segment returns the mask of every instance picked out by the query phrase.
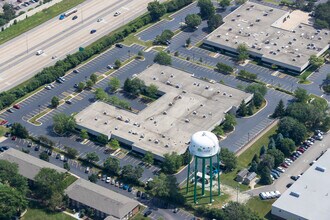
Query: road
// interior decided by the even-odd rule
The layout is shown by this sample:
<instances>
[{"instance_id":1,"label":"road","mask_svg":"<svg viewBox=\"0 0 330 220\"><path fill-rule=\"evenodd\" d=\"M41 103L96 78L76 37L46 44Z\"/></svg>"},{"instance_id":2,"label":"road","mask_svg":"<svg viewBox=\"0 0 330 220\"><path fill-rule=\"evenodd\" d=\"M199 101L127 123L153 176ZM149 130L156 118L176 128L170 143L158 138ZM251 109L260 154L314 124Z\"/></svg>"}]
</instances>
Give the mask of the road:
<instances>
[{"instance_id":1,"label":"road","mask_svg":"<svg viewBox=\"0 0 330 220\"><path fill-rule=\"evenodd\" d=\"M12 40L0 46L0 92L7 90L21 83L34 75L43 68L55 63L59 59L63 59L66 55L77 51L80 46L85 46L99 38L141 15L147 10L147 4L152 0L126 0L122 1L118 0L89 0L82 4L77 6L78 12L75 14L79 17L75 20L72 20L73 15L63 20L59 20L57 17ZM43 50L44 54L37 56L35 52L39 50ZM120 11L121 15L115 17L114 14L116 11ZM90 34L91 29L96 29L97 33ZM104 19L100 22L96 22L100 18ZM54 55L58 59L51 59Z\"/></svg>"}]
</instances>

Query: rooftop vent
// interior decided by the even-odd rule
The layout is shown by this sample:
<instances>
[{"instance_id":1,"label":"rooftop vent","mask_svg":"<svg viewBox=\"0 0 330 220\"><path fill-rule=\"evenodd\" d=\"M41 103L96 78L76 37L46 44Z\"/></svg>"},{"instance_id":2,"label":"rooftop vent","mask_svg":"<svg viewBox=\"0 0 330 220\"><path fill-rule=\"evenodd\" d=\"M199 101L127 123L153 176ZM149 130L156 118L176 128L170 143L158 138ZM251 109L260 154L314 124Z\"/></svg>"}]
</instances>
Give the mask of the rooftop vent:
<instances>
[{"instance_id":1,"label":"rooftop vent","mask_svg":"<svg viewBox=\"0 0 330 220\"><path fill-rule=\"evenodd\" d=\"M174 104L171 102L170 101L169 106L172 106Z\"/></svg>"},{"instance_id":2,"label":"rooftop vent","mask_svg":"<svg viewBox=\"0 0 330 220\"><path fill-rule=\"evenodd\" d=\"M232 30L231 26L229 29L228 27L228 31L231 31Z\"/></svg>"},{"instance_id":3,"label":"rooftop vent","mask_svg":"<svg viewBox=\"0 0 330 220\"><path fill-rule=\"evenodd\" d=\"M153 77L153 80L157 80L157 78L155 77Z\"/></svg>"},{"instance_id":4,"label":"rooftop vent","mask_svg":"<svg viewBox=\"0 0 330 220\"><path fill-rule=\"evenodd\" d=\"M195 111L193 111L193 114L196 115L198 113Z\"/></svg>"},{"instance_id":5,"label":"rooftop vent","mask_svg":"<svg viewBox=\"0 0 330 220\"><path fill-rule=\"evenodd\" d=\"M295 57L294 59L293 57L292 61L296 61Z\"/></svg>"},{"instance_id":6,"label":"rooftop vent","mask_svg":"<svg viewBox=\"0 0 330 220\"><path fill-rule=\"evenodd\" d=\"M238 14L235 16L239 17L242 15Z\"/></svg>"},{"instance_id":7,"label":"rooftop vent","mask_svg":"<svg viewBox=\"0 0 330 220\"><path fill-rule=\"evenodd\" d=\"M164 73L162 70L161 74L163 75Z\"/></svg>"},{"instance_id":8,"label":"rooftop vent","mask_svg":"<svg viewBox=\"0 0 330 220\"><path fill-rule=\"evenodd\" d=\"M102 113L105 115L107 115L107 112L105 111Z\"/></svg>"},{"instance_id":9,"label":"rooftop vent","mask_svg":"<svg viewBox=\"0 0 330 220\"><path fill-rule=\"evenodd\" d=\"M165 111L164 110L163 115L167 115L167 111Z\"/></svg>"},{"instance_id":10,"label":"rooftop vent","mask_svg":"<svg viewBox=\"0 0 330 220\"><path fill-rule=\"evenodd\" d=\"M160 141L156 139L154 142L156 144L160 143L158 142Z\"/></svg>"},{"instance_id":11,"label":"rooftop vent","mask_svg":"<svg viewBox=\"0 0 330 220\"><path fill-rule=\"evenodd\" d=\"M296 197L297 199L300 195L300 193L294 192L290 192L290 195Z\"/></svg>"},{"instance_id":12,"label":"rooftop vent","mask_svg":"<svg viewBox=\"0 0 330 220\"><path fill-rule=\"evenodd\" d=\"M188 123L191 121L189 119L185 119L185 122Z\"/></svg>"},{"instance_id":13,"label":"rooftop vent","mask_svg":"<svg viewBox=\"0 0 330 220\"><path fill-rule=\"evenodd\" d=\"M217 38L220 38L221 37L220 33L218 36L217 34Z\"/></svg>"},{"instance_id":14,"label":"rooftop vent","mask_svg":"<svg viewBox=\"0 0 330 220\"><path fill-rule=\"evenodd\" d=\"M174 76L172 73L170 77L173 78Z\"/></svg>"},{"instance_id":15,"label":"rooftop vent","mask_svg":"<svg viewBox=\"0 0 330 220\"><path fill-rule=\"evenodd\" d=\"M272 9L268 10L271 12L274 10Z\"/></svg>"},{"instance_id":16,"label":"rooftop vent","mask_svg":"<svg viewBox=\"0 0 330 220\"><path fill-rule=\"evenodd\" d=\"M316 166L315 170L322 172L325 172L326 168L321 166Z\"/></svg>"},{"instance_id":17,"label":"rooftop vent","mask_svg":"<svg viewBox=\"0 0 330 220\"><path fill-rule=\"evenodd\" d=\"M260 22L261 20L262 19L258 18L257 17L256 22Z\"/></svg>"},{"instance_id":18,"label":"rooftop vent","mask_svg":"<svg viewBox=\"0 0 330 220\"><path fill-rule=\"evenodd\" d=\"M230 20L233 21L234 23L235 19L234 17L233 19Z\"/></svg>"}]
</instances>

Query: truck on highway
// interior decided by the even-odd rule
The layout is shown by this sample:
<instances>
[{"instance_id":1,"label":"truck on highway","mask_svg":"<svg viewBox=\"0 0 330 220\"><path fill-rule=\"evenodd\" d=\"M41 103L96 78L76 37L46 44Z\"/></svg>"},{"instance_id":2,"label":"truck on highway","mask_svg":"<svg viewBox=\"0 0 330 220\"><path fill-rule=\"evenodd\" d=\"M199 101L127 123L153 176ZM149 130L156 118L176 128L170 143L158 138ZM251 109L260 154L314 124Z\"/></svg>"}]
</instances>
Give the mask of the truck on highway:
<instances>
[{"instance_id":1,"label":"truck on highway","mask_svg":"<svg viewBox=\"0 0 330 220\"><path fill-rule=\"evenodd\" d=\"M60 15L59 19L62 20L67 17L71 15L72 14L76 13L78 11L77 8L74 8L69 11L65 13Z\"/></svg>"}]
</instances>

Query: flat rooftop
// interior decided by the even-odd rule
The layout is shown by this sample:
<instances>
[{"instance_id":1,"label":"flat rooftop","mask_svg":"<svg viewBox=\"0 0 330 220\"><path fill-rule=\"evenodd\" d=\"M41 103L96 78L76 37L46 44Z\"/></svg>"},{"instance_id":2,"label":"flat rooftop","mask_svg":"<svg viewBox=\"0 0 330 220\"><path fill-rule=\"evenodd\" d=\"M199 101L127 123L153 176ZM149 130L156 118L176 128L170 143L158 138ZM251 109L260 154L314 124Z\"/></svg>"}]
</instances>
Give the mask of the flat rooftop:
<instances>
[{"instance_id":1,"label":"flat rooftop","mask_svg":"<svg viewBox=\"0 0 330 220\"><path fill-rule=\"evenodd\" d=\"M160 98L150 104L144 109L137 114L132 112L127 111L102 102L98 102L94 103L76 115L76 120L78 125L83 128L117 138L121 141L125 140L129 144L145 151L150 151L161 157L166 153L177 152L179 155L185 152L189 141L192 134L201 130L211 130L223 120L225 115L233 106L237 107L244 98L247 102L252 95L231 87L226 86L218 83L211 83L193 77L189 73L166 66L155 64L136 76L145 81L146 85L155 84L158 88L158 90L164 93Z\"/></svg>"},{"instance_id":2,"label":"flat rooftop","mask_svg":"<svg viewBox=\"0 0 330 220\"><path fill-rule=\"evenodd\" d=\"M291 12L267 6L253 2L246 2L223 19L224 23L206 38L205 43L222 48L232 48L235 52L238 45L244 43L247 45L252 55L257 55L268 61L274 60L288 65L294 67L300 67L308 64L308 60L311 55L316 54L320 55L325 47L327 49L330 39L330 34L329 30L316 30L312 25L312 19L307 13L297 10Z\"/></svg>"},{"instance_id":3,"label":"flat rooftop","mask_svg":"<svg viewBox=\"0 0 330 220\"><path fill-rule=\"evenodd\" d=\"M288 189L287 189L277 201L271 206L281 210L280 214L284 211L297 216L297 218L289 218L292 219L307 219L328 220L330 211L330 150L327 150L295 183Z\"/></svg>"}]
</instances>

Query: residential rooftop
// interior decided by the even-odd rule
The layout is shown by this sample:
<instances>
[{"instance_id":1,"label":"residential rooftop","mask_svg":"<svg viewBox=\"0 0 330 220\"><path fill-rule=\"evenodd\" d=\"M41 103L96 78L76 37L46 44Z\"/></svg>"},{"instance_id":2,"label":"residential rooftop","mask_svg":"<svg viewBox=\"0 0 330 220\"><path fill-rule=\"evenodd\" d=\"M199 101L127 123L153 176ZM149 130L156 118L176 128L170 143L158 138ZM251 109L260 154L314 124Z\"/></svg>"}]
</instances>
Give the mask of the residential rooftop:
<instances>
[{"instance_id":1,"label":"residential rooftop","mask_svg":"<svg viewBox=\"0 0 330 220\"><path fill-rule=\"evenodd\" d=\"M131 145L134 149L142 153L150 150L160 161L164 154L174 152L181 154L185 152L189 141L192 134L201 130L211 130L222 122L226 113L240 104L243 99L247 102L251 99L252 95L231 87L217 83L212 83L192 77L189 73L169 67L155 64L136 76L140 79L144 80L147 85L153 84L157 86L160 91L164 93L160 98L153 102L146 108L136 114L132 112L117 108L111 105L101 102L94 103L76 115L77 124L82 128L86 129L90 132L101 133L109 137L113 137L124 143Z\"/></svg>"},{"instance_id":2,"label":"residential rooftop","mask_svg":"<svg viewBox=\"0 0 330 220\"><path fill-rule=\"evenodd\" d=\"M55 170L61 173L65 173L67 171L64 169L59 167L40 159L20 151L13 148L9 148L8 150L2 153L0 153L0 160L5 160L18 165L19 173L23 176L29 179L33 180L42 168L50 168Z\"/></svg>"},{"instance_id":3,"label":"residential rooftop","mask_svg":"<svg viewBox=\"0 0 330 220\"><path fill-rule=\"evenodd\" d=\"M115 219L122 219L130 212L140 204L136 201L120 194L88 181L83 179L78 179L65 190L65 193L72 199L93 208L115 217ZM109 217L106 219L110 219L113 217Z\"/></svg>"},{"instance_id":4,"label":"residential rooftop","mask_svg":"<svg viewBox=\"0 0 330 220\"><path fill-rule=\"evenodd\" d=\"M282 195L272 206L272 213L282 218L289 219L307 219L328 220L330 211L330 150L327 150L296 182L282 194Z\"/></svg>"},{"instance_id":5,"label":"residential rooftop","mask_svg":"<svg viewBox=\"0 0 330 220\"><path fill-rule=\"evenodd\" d=\"M224 23L207 37L204 43L230 51L235 52L238 45L244 43L247 45L251 55L262 58L263 61L300 72L308 66L310 56L314 54L320 56L329 46L330 38L330 34L329 30L317 30L312 25L312 18L305 12L299 10L295 10L291 12L252 2L246 2L223 19Z\"/></svg>"}]
</instances>

